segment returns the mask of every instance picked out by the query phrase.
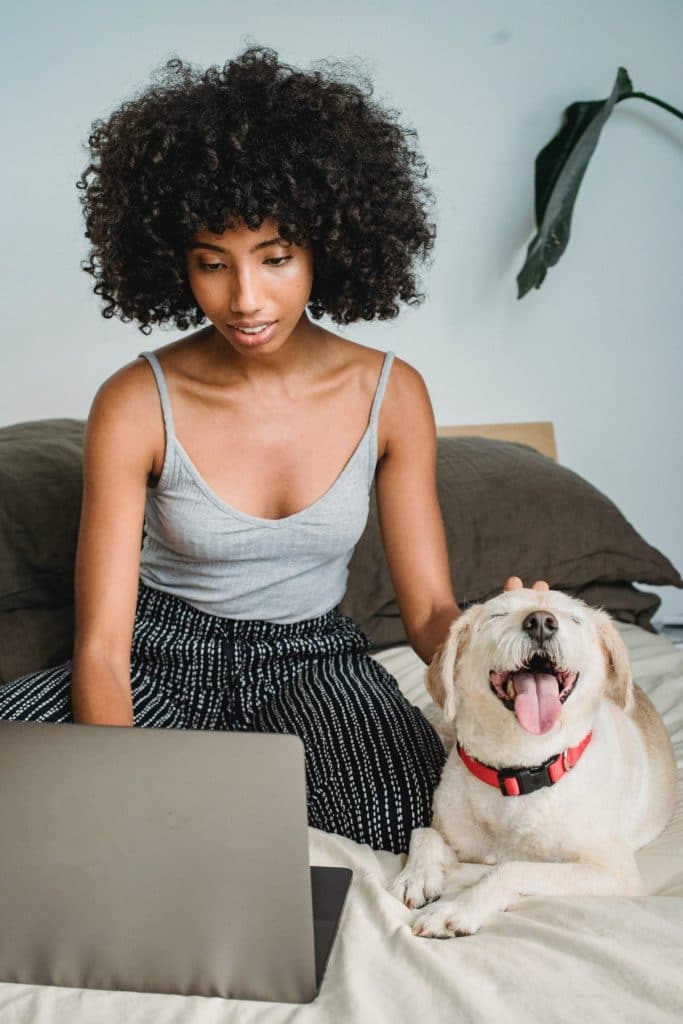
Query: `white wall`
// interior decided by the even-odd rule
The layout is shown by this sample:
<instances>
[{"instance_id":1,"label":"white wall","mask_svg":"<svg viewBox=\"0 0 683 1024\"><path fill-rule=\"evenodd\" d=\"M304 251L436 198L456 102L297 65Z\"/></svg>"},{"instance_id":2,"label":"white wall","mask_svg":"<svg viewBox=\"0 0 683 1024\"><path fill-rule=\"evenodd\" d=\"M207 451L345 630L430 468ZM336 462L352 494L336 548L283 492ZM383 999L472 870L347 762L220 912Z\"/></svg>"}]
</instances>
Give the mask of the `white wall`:
<instances>
[{"instance_id":1,"label":"white wall","mask_svg":"<svg viewBox=\"0 0 683 1024\"><path fill-rule=\"evenodd\" d=\"M75 182L85 165L88 127L147 82L151 71L175 53L201 66L223 62L254 41L271 46L287 61L304 66L321 57L362 57L380 98L391 102L418 131L437 195L439 238L432 268L423 277L428 299L418 310L405 309L396 323L352 326L345 334L381 349L391 347L423 373L440 423L552 419L562 462L608 494L645 538L683 568L683 415L681 411L683 294L681 290L683 123L643 100L624 101L608 122L579 194L568 251L540 289L518 302L515 279L533 231L533 164L536 153L558 129L561 112L571 101L607 97L620 64L628 68L635 87L683 108L683 4L678 0L522 0L518 2L453 0L344 0L179 3L144 0L67 0L59 5L27 0L4 15L1 71L6 106L0 181L4 243L0 252L3 330L0 369L0 424L49 416L85 416L99 382L142 350L170 341L168 329L144 338L135 326L102 319L89 277L78 267L87 252ZM662 587L663 614L683 616L683 591Z\"/></svg>"}]
</instances>

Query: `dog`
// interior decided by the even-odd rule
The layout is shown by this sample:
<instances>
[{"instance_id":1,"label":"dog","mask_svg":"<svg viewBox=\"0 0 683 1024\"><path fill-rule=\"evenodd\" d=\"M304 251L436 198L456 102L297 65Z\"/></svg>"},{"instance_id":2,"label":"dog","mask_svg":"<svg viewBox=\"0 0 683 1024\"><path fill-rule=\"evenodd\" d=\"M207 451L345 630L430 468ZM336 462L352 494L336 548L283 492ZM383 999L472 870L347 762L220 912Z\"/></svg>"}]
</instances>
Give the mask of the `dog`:
<instances>
[{"instance_id":1,"label":"dog","mask_svg":"<svg viewBox=\"0 0 683 1024\"><path fill-rule=\"evenodd\" d=\"M632 680L628 652L609 615L559 591L517 589L470 608L453 622L444 643L438 648L427 671L427 688L454 733L454 742L433 798L432 826L413 830L406 866L387 888L410 909L440 900L446 878L462 861L494 865L477 883L418 915L412 927L414 935L441 938L472 934L525 896L540 895L619 895L636 898L643 891L634 852L654 839L664 828L674 811L677 773L672 745L664 724L648 697Z\"/></svg>"}]
</instances>

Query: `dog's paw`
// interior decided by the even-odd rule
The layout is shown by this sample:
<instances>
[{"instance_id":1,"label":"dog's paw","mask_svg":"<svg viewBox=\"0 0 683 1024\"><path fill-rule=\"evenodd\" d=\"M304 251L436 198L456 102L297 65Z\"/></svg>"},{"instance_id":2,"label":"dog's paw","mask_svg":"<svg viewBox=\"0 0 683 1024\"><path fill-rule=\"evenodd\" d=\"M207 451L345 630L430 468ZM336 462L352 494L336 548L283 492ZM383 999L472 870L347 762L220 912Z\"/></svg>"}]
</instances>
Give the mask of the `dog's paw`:
<instances>
[{"instance_id":1,"label":"dog's paw","mask_svg":"<svg viewBox=\"0 0 683 1024\"><path fill-rule=\"evenodd\" d=\"M417 870L406 867L387 887L388 892L411 909L418 909L431 902L438 899L442 892L443 878L443 870L439 867Z\"/></svg>"},{"instance_id":2,"label":"dog's paw","mask_svg":"<svg viewBox=\"0 0 683 1024\"><path fill-rule=\"evenodd\" d=\"M477 932L486 919L478 910L474 901L464 895L453 900L443 902L436 907L419 915L413 923L412 930L413 934L420 937L447 938L471 935Z\"/></svg>"}]
</instances>

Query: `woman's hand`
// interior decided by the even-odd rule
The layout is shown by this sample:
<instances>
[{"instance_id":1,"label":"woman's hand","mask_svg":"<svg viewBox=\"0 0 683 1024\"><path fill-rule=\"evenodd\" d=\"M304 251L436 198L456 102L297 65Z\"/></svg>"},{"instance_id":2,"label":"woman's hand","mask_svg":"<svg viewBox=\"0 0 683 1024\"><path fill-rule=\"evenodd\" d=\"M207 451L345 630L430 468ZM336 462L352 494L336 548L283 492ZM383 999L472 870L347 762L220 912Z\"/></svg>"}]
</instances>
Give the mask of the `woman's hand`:
<instances>
[{"instance_id":1,"label":"woman's hand","mask_svg":"<svg viewBox=\"0 0 683 1024\"><path fill-rule=\"evenodd\" d=\"M506 581L503 588L504 592L523 588L523 583L520 577L514 576L510 576ZM548 583L542 580L533 582L531 589L539 591L547 591L550 589Z\"/></svg>"}]
</instances>

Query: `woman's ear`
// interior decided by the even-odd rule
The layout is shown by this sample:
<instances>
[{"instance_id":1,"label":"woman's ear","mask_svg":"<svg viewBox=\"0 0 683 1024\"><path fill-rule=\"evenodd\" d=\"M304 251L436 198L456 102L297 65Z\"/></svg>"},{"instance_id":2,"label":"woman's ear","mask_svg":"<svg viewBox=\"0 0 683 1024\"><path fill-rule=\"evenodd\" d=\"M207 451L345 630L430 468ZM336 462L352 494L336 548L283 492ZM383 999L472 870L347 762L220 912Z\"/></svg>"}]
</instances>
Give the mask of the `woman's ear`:
<instances>
[{"instance_id":1,"label":"woman's ear","mask_svg":"<svg viewBox=\"0 0 683 1024\"><path fill-rule=\"evenodd\" d=\"M604 610L595 610L594 613L600 641L606 661L607 673L607 684L605 695L627 713L631 714L634 708L634 702L633 681L628 650L624 642L609 615Z\"/></svg>"},{"instance_id":2,"label":"woman's ear","mask_svg":"<svg viewBox=\"0 0 683 1024\"><path fill-rule=\"evenodd\" d=\"M469 610L457 617L452 623L445 641L438 647L427 670L426 685L431 697L442 709L446 720L451 721L455 718L456 705L454 679L455 663L469 641L471 618Z\"/></svg>"}]
</instances>

